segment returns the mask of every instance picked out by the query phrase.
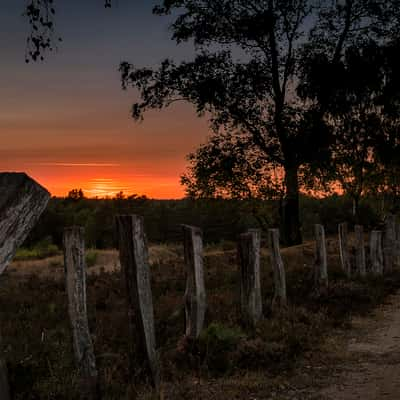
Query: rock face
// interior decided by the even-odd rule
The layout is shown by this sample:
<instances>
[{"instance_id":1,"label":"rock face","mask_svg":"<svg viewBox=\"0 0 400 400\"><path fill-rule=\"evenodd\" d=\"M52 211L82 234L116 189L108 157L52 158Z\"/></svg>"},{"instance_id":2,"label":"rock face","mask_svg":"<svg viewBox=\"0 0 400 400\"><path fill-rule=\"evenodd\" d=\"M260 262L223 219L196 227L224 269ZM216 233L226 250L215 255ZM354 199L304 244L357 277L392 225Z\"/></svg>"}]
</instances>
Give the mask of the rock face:
<instances>
[{"instance_id":1,"label":"rock face","mask_svg":"<svg viewBox=\"0 0 400 400\"><path fill-rule=\"evenodd\" d=\"M0 274L3 273L7 266L14 256L17 249L23 242L33 227L44 210L50 197L49 192L24 173L0 173Z\"/></svg>"}]
</instances>

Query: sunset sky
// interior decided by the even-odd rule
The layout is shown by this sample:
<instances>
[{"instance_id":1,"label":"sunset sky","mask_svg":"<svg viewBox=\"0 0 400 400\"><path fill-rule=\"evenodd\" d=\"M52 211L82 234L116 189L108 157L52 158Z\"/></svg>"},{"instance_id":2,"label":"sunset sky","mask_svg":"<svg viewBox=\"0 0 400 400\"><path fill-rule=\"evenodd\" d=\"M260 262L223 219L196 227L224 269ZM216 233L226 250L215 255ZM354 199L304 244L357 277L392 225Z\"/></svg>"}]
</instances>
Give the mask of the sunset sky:
<instances>
[{"instance_id":1,"label":"sunset sky","mask_svg":"<svg viewBox=\"0 0 400 400\"><path fill-rule=\"evenodd\" d=\"M124 92L121 88L118 71L120 61L128 61L138 66L157 65L165 56L178 60L191 58L192 50L189 45L178 46L169 39L168 18L153 16L150 9L158 1L144 0L118 0L113 8L104 10L102 0L57 0L56 33L64 38L57 52L49 54L43 62L25 64L25 42L29 27L27 21L21 16L25 0L5 0L0 17L0 48L1 52L0 85L0 171L25 171L49 190L53 195L62 196L74 188L82 188L87 196L111 195L117 192L144 194L153 198L178 198L184 195L178 179L187 166L185 156L205 140L208 133L207 121L196 117L190 105L181 104L164 111L147 113L142 124L130 118L130 108L137 95L133 90Z\"/></svg>"}]
</instances>

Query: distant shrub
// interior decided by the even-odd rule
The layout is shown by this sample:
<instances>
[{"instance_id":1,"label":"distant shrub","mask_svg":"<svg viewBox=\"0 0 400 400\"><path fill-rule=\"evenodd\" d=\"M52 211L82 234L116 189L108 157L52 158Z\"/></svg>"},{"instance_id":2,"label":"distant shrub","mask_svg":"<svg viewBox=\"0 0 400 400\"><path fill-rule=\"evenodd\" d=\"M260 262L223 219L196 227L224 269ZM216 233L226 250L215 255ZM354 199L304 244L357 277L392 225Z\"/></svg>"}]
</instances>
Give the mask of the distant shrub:
<instances>
[{"instance_id":1,"label":"distant shrub","mask_svg":"<svg viewBox=\"0 0 400 400\"><path fill-rule=\"evenodd\" d=\"M98 254L96 250L91 249L86 251L85 259L86 261L86 266L89 268L94 266L95 265L96 265Z\"/></svg>"}]
</instances>

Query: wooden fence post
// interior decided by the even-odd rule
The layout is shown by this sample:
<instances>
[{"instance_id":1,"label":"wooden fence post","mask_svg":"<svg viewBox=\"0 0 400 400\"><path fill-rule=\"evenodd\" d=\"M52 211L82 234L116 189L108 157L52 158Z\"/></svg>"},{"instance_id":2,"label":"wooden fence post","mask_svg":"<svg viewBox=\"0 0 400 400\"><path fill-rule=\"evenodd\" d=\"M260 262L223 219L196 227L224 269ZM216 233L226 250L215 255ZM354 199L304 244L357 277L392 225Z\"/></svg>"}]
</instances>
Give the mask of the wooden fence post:
<instances>
[{"instance_id":1,"label":"wooden fence post","mask_svg":"<svg viewBox=\"0 0 400 400\"><path fill-rule=\"evenodd\" d=\"M140 360L151 373L152 383L158 392L160 388L160 369L158 357L156 349L153 306L149 265L148 258L148 250L144 230L144 222L142 217L134 215L121 215L116 217L119 245L119 250L121 266L125 282L127 295L128 317L129 327L131 336L130 343L130 366L133 372L136 366L134 365L135 355ZM142 365L139 365L137 370L142 369Z\"/></svg>"},{"instance_id":2,"label":"wooden fence post","mask_svg":"<svg viewBox=\"0 0 400 400\"><path fill-rule=\"evenodd\" d=\"M348 277L352 276L351 275L351 265L349 256L348 239L348 227L346 222L339 224L338 230L339 240L339 246L340 256L342 267L342 268L347 276Z\"/></svg>"},{"instance_id":3,"label":"wooden fence post","mask_svg":"<svg viewBox=\"0 0 400 400\"><path fill-rule=\"evenodd\" d=\"M3 400L11 400L9 387L8 378L8 374L6 362L1 356L0 359L0 399ZM2 339L0 335L0 351L2 351Z\"/></svg>"},{"instance_id":4,"label":"wooden fence post","mask_svg":"<svg viewBox=\"0 0 400 400\"><path fill-rule=\"evenodd\" d=\"M316 285L321 286L328 286L328 281L327 258L326 244L325 237L325 233L323 225L315 224L316 251L315 268L315 281Z\"/></svg>"},{"instance_id":5,"label":"wooden fence post","mask_svg":"<svg viewBox=\"0 0 400 400\"><path fill-rule=\"evenodd\" d=\"M262 316L262 301L261 294L260 271L260 251L261 233L259 229L253 229L240 235L238 245L238 256L240 267L240 273L241 277L240 284L241 310L242 320L245 326L254 327Z\"/></svg>"},{"instance_id":6,"label":"wooden fence post","mask_svg":"<svg viewBox=\"0 0 400 400\"><path fill-rule=\"evenodd\" d=\"M4 272L14 256L17 249L23 242L35 224L47 205L50 195L45 189L25 174L23 173L0 173L0 274ZM9 400L10 396L7 367L6 361L0 352L0 400Z\"/></svg>"},{"instance_id":7,"label":"wooden fence post","mask_svg":"<svg viewBox=\"0 0 400 400\"><path fill-rule=\"evenodd\" d=\"M396 224L396 261L396 267L400 268L400 223L398 224Z\"/></svg>"},{"instance_id":8,"label":"wooden fence post","mask_svg":"<svg viewBox=\"0 0 400 400\"><path fill-rule=\"evenodd\" d=\"M287 305L286 280L284 265L281 257L279 241L279 229L268 229L268 236L269 246L270 252L271 262L274 274L274 295L272 303L273 309L275 306L282 307Z\"/></svg>"},{"instance_id":9,"label":"wooden fence post","mask_svg":"<svg viewBox=\"0 0 400 400\"><path fill-rule=\"evenodd\" d=\"M79 371L81 387L81 398L86 399L99 399L98 375L96 365L96 361L89 329L87 313L86 288L86 267L85 256L84 229L81 227L71 227L65 229L63 238L64 256L64 262L66 278L66 286L68 297L68 308L73 334L73 346L76 360Z\"/></svg>"},{"instance_id":10,"label":"wooden fence post","mask_svg":"<svg viewBox=\"0 0 400 400\"><path fill-rule=\"evenodd\" d=\"M382 239L382 231L372 231L370 238L370 251L371 269L374 274L379 275L383 275L383 262Z\"/></svg>"},{"instance_id":11,"label":"wooden fence post","mask_svg":"<svg viewBox=\"0 0 400 400\"><path fill-rule=\"evenodd\" d=\"M0 274L3 273L7 266L14 256L17 249L23 242L37 221L47 205L50 195L45 189L23 173L0 173Z\"/></svg>"},{"instance_id":12,"label":"wooden fence post","mask_svg":"<svg viewBox=\"0 0 400 400\"><path fill-rule=\"evenodd\" d=\"M183 232L184 254L184 259L186 271L186 288L184 297L185 305L185 336L193 339L198 338L203 328L206 309L206 295L204 279L203 258L203 245L202 232L200 228L186 225L182 225Z\"/></svg>"},{"instance_id":13,"label":"wooden fence post","mask_svg":"<svg viewBox=\"0 0 400 400\"><path fill-rule=\"evenodd\" d=\"M364 237L364 233L363 226L359 225L355 225L355 260L357 273L362 277L366 277L366 259L365 252Z\"/></svg>"},{"instance_id":14,"label":"wooden fence post","mask_svg":"<svg viewBox=\"0 0 400 400\"><path fill-rule=\"evenodd\" d=\"M391 214L388 214L385 219L385 229L383 237L383 245L384 267L385 273L392 272L395 259L396 233L396 223L395 216Z\"/></svg>"}]
</instances>

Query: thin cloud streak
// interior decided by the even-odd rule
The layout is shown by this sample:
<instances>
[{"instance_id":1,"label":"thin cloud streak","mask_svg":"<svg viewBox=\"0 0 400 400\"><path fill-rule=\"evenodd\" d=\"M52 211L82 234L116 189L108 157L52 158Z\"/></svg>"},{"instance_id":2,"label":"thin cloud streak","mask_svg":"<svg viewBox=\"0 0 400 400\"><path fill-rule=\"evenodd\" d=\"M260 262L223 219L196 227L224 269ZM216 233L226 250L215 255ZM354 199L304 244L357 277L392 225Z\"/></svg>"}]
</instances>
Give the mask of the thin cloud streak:
<instances>
[{"instance_id":1,"label":"thin cloud streak","mask_svg":"<svg viewBox=\"0 0 400 400\"><path fill-rule=\"evenodd\" d=\"M72 163L52 162L48 162L44 163L36 163L32 165L49 166L72 167L120 167L121 165L122 164L112 163Z\"/></svg>"}]
</instances>

